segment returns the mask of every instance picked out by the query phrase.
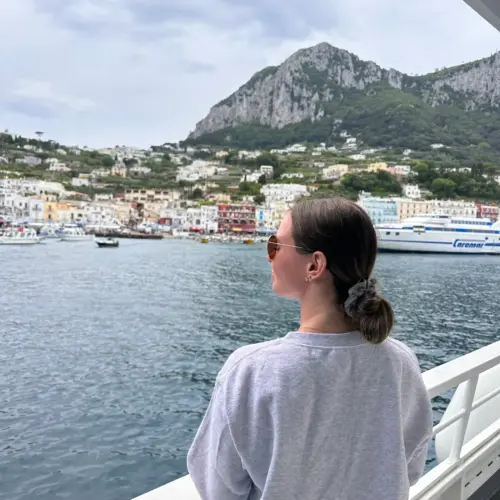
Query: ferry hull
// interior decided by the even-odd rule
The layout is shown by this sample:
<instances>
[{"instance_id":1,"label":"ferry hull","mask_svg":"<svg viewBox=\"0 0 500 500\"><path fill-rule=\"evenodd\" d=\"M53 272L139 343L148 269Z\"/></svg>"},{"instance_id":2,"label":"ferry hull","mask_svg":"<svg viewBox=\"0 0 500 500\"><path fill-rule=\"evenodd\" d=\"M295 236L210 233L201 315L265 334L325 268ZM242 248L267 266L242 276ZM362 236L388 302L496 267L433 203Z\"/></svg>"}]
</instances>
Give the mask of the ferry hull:
<instances>
[{"instance_id":1,"label":"ferry hull","mask_svg":"<svg viewBox=\"0 0 500 500\"><path fill-rule=\"evenodd\" d=\"M436 234L408 232L400 231L398 236L385 237L380 236L378 240L378 247L380 252L389 252L398 253L402 252L417 253L436 253L457 254L480 255L500 255L500 238L479 236L472 233L468 234L464 233L459 235L451 233L441 238Z\"/></svg>"}]
</instances>

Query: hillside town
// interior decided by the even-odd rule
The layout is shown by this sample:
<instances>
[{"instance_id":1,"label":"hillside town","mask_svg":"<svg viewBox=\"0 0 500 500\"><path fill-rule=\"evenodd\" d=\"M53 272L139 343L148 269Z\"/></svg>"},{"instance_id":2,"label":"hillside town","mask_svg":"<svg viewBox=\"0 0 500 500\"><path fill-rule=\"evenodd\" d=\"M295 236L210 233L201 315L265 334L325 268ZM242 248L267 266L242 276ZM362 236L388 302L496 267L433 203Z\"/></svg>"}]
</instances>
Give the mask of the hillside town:
<instances>
[{"instance_id":1,"label":"hillside town","mask_svg":"<svg viewBox=\"0 0 500 500\"><path fill-rule=\"evenodd\" d=\"M397 222L416 215L437 213L466 217L485 217L497 221L500 209L494 200L486 201L446 197L446 191L453 181L435 177L429 189L418 182L424 163L408 148L395 157L394 152L362 147L355 137L345 136L345 143L341 148L318 145L295 144L286 148L267 151L182 147L177 144L166 144L145 149L117 146L98 150L82 147L65 147L51 141L19 138L6 133L0 134L0 224L61 224L76 223L98 230L129 228L141 231L172 233L184 232L201 233L247 233L275 231L290 205L303 196L330 196L338 194L358 182L357 190L348 191L368 213L375 224ZM480 174L485 181L499 185L500 177L495 169L490 169ZM358 181L372 179L376 191L389 185L383 196L368 191ZM445 175L473 175L472 167L455 167ZM446 147L435 143L431 148L435 153ZM439 198L434 194L438 187L444 187Z\"/></svg>"}]
</instances>

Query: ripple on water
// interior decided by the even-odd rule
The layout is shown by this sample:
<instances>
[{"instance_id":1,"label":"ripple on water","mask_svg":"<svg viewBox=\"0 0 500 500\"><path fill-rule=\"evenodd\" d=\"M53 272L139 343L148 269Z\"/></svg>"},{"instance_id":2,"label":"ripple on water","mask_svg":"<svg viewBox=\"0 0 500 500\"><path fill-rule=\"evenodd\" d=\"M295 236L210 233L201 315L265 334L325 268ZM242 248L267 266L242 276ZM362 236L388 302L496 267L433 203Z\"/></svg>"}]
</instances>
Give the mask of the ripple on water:
<instances>
[{"instance_id":1,"label":"ripple on water","mask_svg":"<svg viewBox=\"0 0 500 500\"><path fill-rule=\"evenodd\" d=\"M175 241L143 242L124 241L118 251L99 251L91 245L52 242L36 248L16 249L0 247L0 309L2 316L0 363L0 391L3 397L0 412L0 460L1 494L10 500L69 498L73 500L130 498L186 473L185 456L209 400L216 374L229 354L240 345L275 338L298 326L298 305L272 295L264 246L205 245ZM377 275L396 312L397 323L394 335L410 345L419 357L422 368L427 369L497 340L499 332L493 309L500 280L499 259L411 255L381 255L377 264ZM434 400L435 421L439 420L450 396L451 391Z\"/></svg>"}]
</instances>

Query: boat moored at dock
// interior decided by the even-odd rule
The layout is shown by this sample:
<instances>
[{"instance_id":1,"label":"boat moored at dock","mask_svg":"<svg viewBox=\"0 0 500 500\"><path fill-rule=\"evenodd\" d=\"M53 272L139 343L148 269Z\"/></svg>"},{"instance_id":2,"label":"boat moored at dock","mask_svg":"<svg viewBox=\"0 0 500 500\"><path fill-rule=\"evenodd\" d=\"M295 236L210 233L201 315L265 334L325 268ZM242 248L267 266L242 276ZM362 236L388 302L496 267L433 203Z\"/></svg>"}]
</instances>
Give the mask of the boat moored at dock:
<instances>
[{"instance_id":1,"label":"boat moored at dock","mask_svg":"<svg viewBox=\"0 0 500 500\"><path fill-rule=\"evenodd\" d=\"M495 254L500 255L500 222L493 223L488 219L460 217L454 217L447 215L432 214L416 216L406 219L401 223L393 223L376 225L379 251L385 252L413 252L467 254Z\"/></svg>"},{"instance_id":2,"label":"boat moored at dock","mask_svg":"<svg viewBox=\"0 0 500 500\"><path fill-rule=\"evenodd\" d=\"M18 228L12 228L3 233L0 237L0 245L28 245L39 244L41 240L36 233L34 229L20 227Z\"/></svg>"},{"instance_id":3,"label":"boat moored at dock","mask_svg":"<svg viewBox=\"0 0 500 500\"><path fill-rule=\"evenodd\" d=\"M75 225L76 226L70 226L64 227L59 237L61 241L94 241L94 235L90 234L86 234L84 230L80 227Z\"/></svg>"}]
</instances>

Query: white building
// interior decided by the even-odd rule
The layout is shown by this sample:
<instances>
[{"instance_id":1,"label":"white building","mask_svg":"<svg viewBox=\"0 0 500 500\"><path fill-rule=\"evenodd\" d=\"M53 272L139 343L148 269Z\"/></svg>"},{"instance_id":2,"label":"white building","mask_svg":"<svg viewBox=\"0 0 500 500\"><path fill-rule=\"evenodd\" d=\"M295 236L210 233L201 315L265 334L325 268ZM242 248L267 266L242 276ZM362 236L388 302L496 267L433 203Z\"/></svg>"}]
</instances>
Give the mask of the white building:
<instances>
[{"instance_id":1,"label":"white building","mask_svg":"<svg viewBox=\"0 0 500 500\"><path fill-rule=\"evenodd\" d=\"M220 167L217 162L212 162L196 159L191 164L184 167L179 167L176 177L176 182L182 181L195 182L218 174L227 172L226 167Z\"/></svg>"},{"instance_id":2,"label":"white building","mask_svg":"<svg viewBox=\"0 0 500 500\"><path fill-rule=\"evenodd\" d=\"M187 218L187 210L178 208L163 208L160 212L160 219L167 219L167 224L171 226L172 229L182 229L189 226L186 224Z\"/></svg>"},{"instance_id":3,"label":"white building","mask_svg":"<svg viewBox=\"0 0 500 500\"><path fill-rule=\"evenodd\" d=\"M26 164L32 166L36 166L41 165L42 161L39 157L27 155L23 158L20 158L16 159L15 163L18 164Z\"/></svg>"},{"instance_id":4,"label":"white building","mask_svg":"<svg viewBox=\"0 0 500 500\"><path fill-rule=\"evenodd\" d=\"M238 158L241 159L255 159L259 156L261 155L261 151L257 150L253 151L240 150L238 153Z\"/></svg>"},{"instance_id":5,"label":"white building","mask_svg":"<svg viewBox=\"0 0 500 500\"><path fill-rule=\"evenodd\" d=\"M435 212L452 216L465 217L477 217L477 205L473 202L466 201L462 200L432 200L433 207Z\"/></svg>"},{"instance_id":6,"label":"white building","mask_svg":"<svg viewBox=\"0 0 500 500\"><path fill-rule=\"evenodd\" d=\"M245 182L257 183L261 176L263 175L267 178L272 178L274 170L273 166L260 165L259 170L252 172L248 173L248 169L245 174L241 177L240 182Z\"/></svg>"},{"instance_id":7,"label":"white building","mask_svg":"<svg viewBox=\"0 0 500 500\"><path fill-rule=\"evenodd\" d=\"M10 216L14 219L26 219L32 222L42 221L44 212L44 201L34 198L26 197L18 193L6 190L2 190L0 193L0 212L4 212L8 216Z\"/></svg>"},{"instance_id":8,"label":"white building","mask_svg":"<svg viewBox=\"0 0 500 500\"><path fill-rule=\"evenodd\" d=\"M94 200L97 201L106 201L113 200L113 194L111 193L103 193L97 194L97 192L94 196Z\"/></svg>"},{"instance_id":9,"label":"white building","mask_svg":"<svg viewBox=\"0 0 500 500\"><path fill-rule=\"evenodd\" d=\"M30 179L8 179L0 179L0 188L16 191L20 194L25 195L30 194L34 195L49 194L63 195L65 193L65 189L61 183Z\"/></svg>"},{"instance_id":10,"label":"white building","mask_svg":"<svg viewBox=\"0 0 500 500\"><path fill-rule=\"evenodd\" d=\"M266 198L266 205L270 205L273 203L281 202L292 203L297 199L308 194L307 186L300 184L267 184L262 187L260 191Z\"/></svg>"},{"instance_id":11,"label":"white building","mask_svg":"<svg viewBox=\"0 0 500 500\"><path fill-rule=\"evenodd\" d=\"M399 176L407 176L409 175L411 171L411 167L408 165L395 165L392 169L392 173Z\"/></svg>"},{"instance_id":12,"label":"white building","mask_svg":"<svg viewBox=\"0 0 500 500\"><path fill-rule=\"evenodd\" d=\"M102 168L100 169L96 169L91 172L91 177L94 179L99 179L99 178L111 176L111 170L109 169Z\"/></svg>"},{"instance_id":13,"label":"white building","mask_svg":"<svg viewBox=\"0 0 500 500\"><path fill-rule=\"evenodd\" d=\"M366 155L364 154L353 154L349 156L349 157L355 161L361 161L366 159Z\"/></svg>"},{"instance_id":14,"label":"white building","mask_svg":"<svg viewBox=\"0 0 500 500\"><path fill-rule=\"evenodd\" d=\"M194 229L201 230L207 233L215 233L218 229L218 207L215 205L204 205L194 208L188 208L186 212L186 218L184 224L184 230Z\"/></svg>"},{"instance_id":15,"label":"white building","mask_svg":"<svg viewBox=\"0 0 500 500\"><path fill-rule=\"evenodd\" d=\"M403 191L404 195L406 198L415 199L419 199L421 198L421 194L420 189L418 185L412 185L408 184L403 186Z\"/></svg>"},{"instance_id":16,"label":"white building","mask_svg":"<svg viewBox=\"0 0 500 500\"><path fill-rule=\"evenodd\" d=\"M68 167L67 167L65 163L61 162L59 159L55 158L48 158L45 163L48 165L48 169L49 171L62 172L68 172L72 170Z\"/></svg>"},{"instance_id":17,"label":"white building","mask_svg":"<svg viewBox=\"0 0 500 500\"><path fill-rule=\"evenodd\" d=\"M342 147L342 149L353 150L357 149L357 139L353 137L347 137L345 143Z\"/></svg>"},{"instance_id":18,"label":"white building","mask_svg":"<svg viewBox=\"0 0 500 500\"><path fill-rule=\"evenodd\" d=\"M78 187L85 187L90 185L90 175L88 174L79 174L79 176L77 177L72 178L71 183L73 186Z\"/></svg>"},{"instance_id":19,"label":"white building","mask_svg":"<svg viewBox=\"0 0 500 500\"><path fill-rule=\"evenodd\" d=\"M151 173L151 168L143 166L134 166L129 169L129 172L141 175L147 175Z\"/></svg>"},{"instance_id":20,"label":"white building","mask_svg":"<svg viewBox=\"0 0 500 500\"><path fill-rule=\"evenodd\" d=\"M304 178L304 174L302 173L283 173L280 178L283 179L291 179L293 178L302 179Z\"/></svg>"},{"instance_id":21,"label":"white building","mask_svg":"<svg viewBox=\"0 0 500 500\"><path fill-rule=\"evenodd\" d=\"M274 167L269 165L261 165L260 167L260 171L261 175L265 175L267 179L268 178L272 178L274 171Z\"/></svg>"},{"instance_id":22,"label":"white building","mask_svg":"<svg viewBox=\"0 0 500 500\"><path fill-rule=\"evenodd\" d=\"M83 219L90 225L100 226L113 225L120 225L117 218L117 214L115 210L110 206L101 205L97 204L89 204L82 207L82 211Z\"/></svg>"},{"instance_id":23,"label":"white building","mask_svg":"<svg viewBox=\"0 0 500 500\"><path fill-rule=\"evenodd\" d=\"M307 147L301 144L296 144L289 146L284 150L288 153L304 153L307 151Z\"/></svg>"},{"instance_id":24,"label":"white building","mask_svg":"<svg viewBox=\"0 0 500 500\"><path fill-rule=\"evenodd\" d=\"M336 180L341 178L349 171L349 166L345 164L334 164L336 165L331 165L321 170L321 178L324 180Z\"/></svg>"}]
</instances>

